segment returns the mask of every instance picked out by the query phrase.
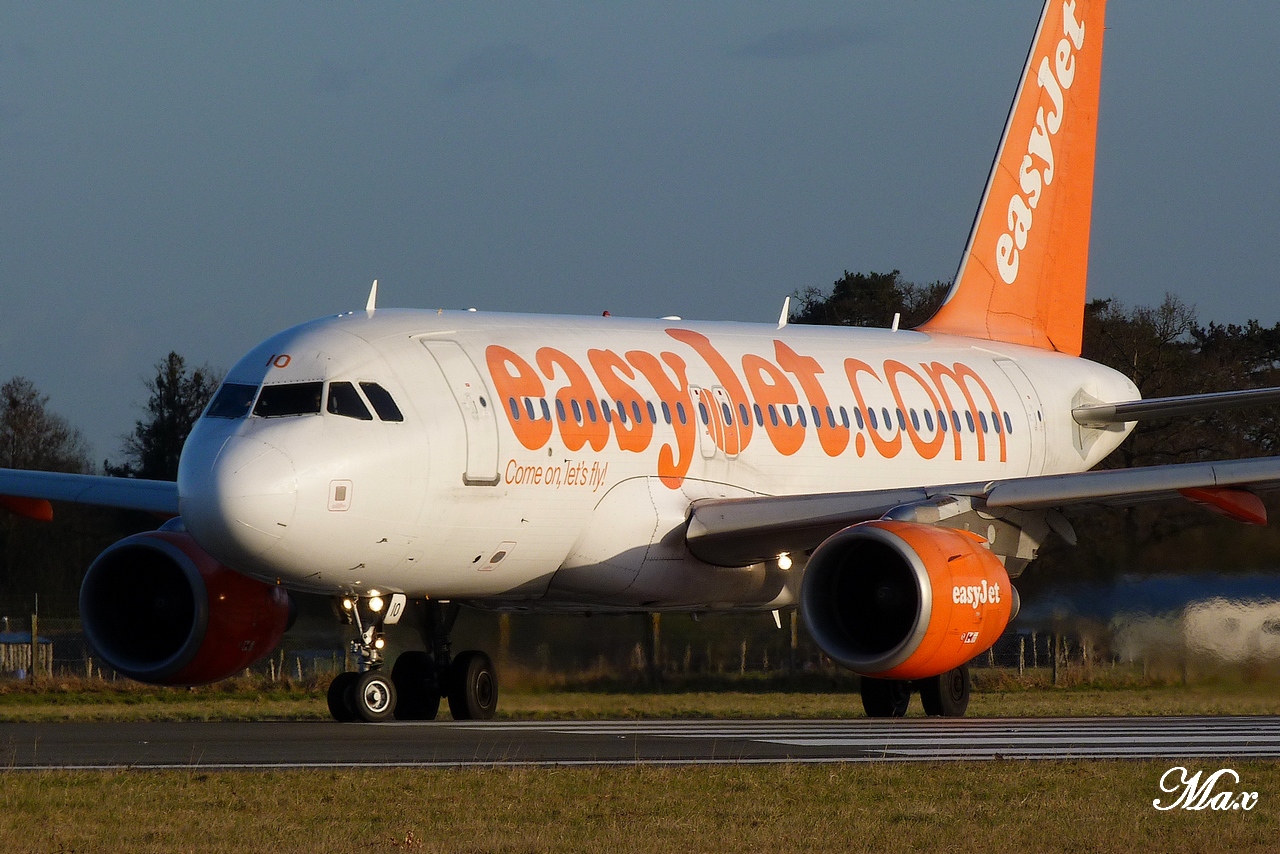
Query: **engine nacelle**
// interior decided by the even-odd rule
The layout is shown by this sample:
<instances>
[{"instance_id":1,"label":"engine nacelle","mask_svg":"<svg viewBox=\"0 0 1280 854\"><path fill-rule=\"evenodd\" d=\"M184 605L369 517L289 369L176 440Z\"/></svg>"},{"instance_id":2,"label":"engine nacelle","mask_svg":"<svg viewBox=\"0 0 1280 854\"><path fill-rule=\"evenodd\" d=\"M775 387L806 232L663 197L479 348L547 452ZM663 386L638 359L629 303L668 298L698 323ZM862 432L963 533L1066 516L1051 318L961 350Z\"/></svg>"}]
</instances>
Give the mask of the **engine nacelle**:
<instances>
[{"instance_id":1,"label":"engine nacelle","mask_svg":"<svg viewBox=\"0 0 1280 854\"><path fill-rule=\"evenodd\" d=\"M882 520L854 525L835 534L818 546L806 566L800 602L808 630L826 655L857 673L883 678L918 679L938 675L960 666L991 647L1018 611L1018 598L1002 565L980 537L969 532L908 522Z\"/></svg>"},{"instance_id":2,"label":"engine nacelle","mask_svg":"<svg viewBox=\"0 0 1280 854\"><path fill-rule=\"evenodd\" d=\"M101 657L118 672L141 682L169 685L196 685L219 681L253 664L274 650L291 620L291 602L286 591L239 574L214 560L186 532L161 530L129 536L104 551L87 570L80 592L80 611L85 635Z\"/></svg>"}]
</instances>

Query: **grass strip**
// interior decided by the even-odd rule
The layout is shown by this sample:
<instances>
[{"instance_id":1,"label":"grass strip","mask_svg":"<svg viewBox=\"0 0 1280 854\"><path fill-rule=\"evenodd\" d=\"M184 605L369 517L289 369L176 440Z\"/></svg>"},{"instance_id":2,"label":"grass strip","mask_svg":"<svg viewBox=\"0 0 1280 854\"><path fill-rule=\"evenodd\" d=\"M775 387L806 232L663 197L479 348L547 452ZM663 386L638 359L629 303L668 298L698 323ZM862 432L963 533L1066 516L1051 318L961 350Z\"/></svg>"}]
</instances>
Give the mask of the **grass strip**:
<instances>
[{"instance_id":1,"label":"grass strip","mask_svg":"<svg viewBox=\"0 0 1280 854\"><path fill-rule=\"evenodd\" d=\"M73 772L0 773L0 851L61 852L113 850L199 852L482 851L849 851L981 850L986 851L1274 851L1280 828L1280 764L1235 763L1242 783L1228 787L1260 792L1252 811L1156 811L1152 799L1172 800L1157 789L1160 776L1174 763L1166 762L1007 762L761 767L510 769L228 773L184 772L77 773Z\"/></svg>"}]
</instances>

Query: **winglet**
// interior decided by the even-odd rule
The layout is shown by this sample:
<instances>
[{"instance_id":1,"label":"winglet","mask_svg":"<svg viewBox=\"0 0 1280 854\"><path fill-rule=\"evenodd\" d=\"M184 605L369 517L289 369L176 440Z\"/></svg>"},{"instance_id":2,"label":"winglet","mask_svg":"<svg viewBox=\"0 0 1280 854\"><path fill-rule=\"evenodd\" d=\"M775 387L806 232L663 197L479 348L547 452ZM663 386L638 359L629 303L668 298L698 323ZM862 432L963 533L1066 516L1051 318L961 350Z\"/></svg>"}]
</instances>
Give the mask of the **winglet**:
<instances>
[{"instance_id":1,"label":"winglet","mask_svg":"<svg viewBox=\"0 0 1280 854\"><path fill-rule=\"evenodd\" d=\"M365 309L366 311L371 313L376 310L376 306L378 283L375 278L372 283Z\"/></svg>"},{"instance_id":2,"label":"winglet","mask_svg":"<svg viewBox=\"0 0 1280 854\"><path fill-rule=\"evenodd\" d=\"M958 335L1032 346L1076 355L1080 353L1085 299L1105 9L1105 0L1047 0L1025 69L952 290L942 308L919 329L927 332Z\"/></svg>"},{"instance_id":3,"label":"winglet","mask_svg":"<svg viewBox=\"0 0 1280 854\"><path fill-rule=\"evenodd\" d=\"M782 329L787 326L789 316L790 296L786 296L784 301L780 315L777 328Z\"/></svg>"}]
</instances>

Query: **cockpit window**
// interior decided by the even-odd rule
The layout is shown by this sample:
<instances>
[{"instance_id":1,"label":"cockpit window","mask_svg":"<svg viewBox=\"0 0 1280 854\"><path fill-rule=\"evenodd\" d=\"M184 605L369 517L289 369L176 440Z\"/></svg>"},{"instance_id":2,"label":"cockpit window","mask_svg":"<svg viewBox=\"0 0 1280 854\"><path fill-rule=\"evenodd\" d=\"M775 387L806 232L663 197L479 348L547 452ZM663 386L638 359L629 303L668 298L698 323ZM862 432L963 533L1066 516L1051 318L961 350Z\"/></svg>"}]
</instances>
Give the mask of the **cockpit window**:
<instances>
[{"instance_id":1,"label":"cockpit window","mask_svg":"<svg viewBox=\"0 0 1280 854\"><path fill-rule=\"evenodd\" d=\"M315 414L320 414L323 388L323 382L305 382L264 386L253 411L254 415L261 417L276 417Z\"/></svg>"},{"instance_id":2,"label":"cockpit window","mask_svg":"<svg viewBox=\"0 0 1280 854\"><path fill-rule=\"evenodd\" d=\"M224 383L215 396L206 413L206 417L233 419L238 419L247 415L252 407L257 391L257 386L244 384Z\"/></svg>"},{"instance_id":3,"label":"cockpit window","mask_svg":"<svg viewBox=\"0 0 1280 854\"><path fill-rule=\"evenodd\" d=\"M340 416L367 421L373 421L373 416L361 399L353 384L348 382L330 382L327 408L328 412Z\"/></svg>"},{"instance_id":4,"label":"cockpit window","mask_svg":"<svg viewBox=\"0 0 1280 854\"><path fill-rule=\"evenodd\" d=\"M380 419L386 422L403 422L403 416L390 394L379 384L372 382L361 382L360 386Z\"/></svg>"}]
</instances>

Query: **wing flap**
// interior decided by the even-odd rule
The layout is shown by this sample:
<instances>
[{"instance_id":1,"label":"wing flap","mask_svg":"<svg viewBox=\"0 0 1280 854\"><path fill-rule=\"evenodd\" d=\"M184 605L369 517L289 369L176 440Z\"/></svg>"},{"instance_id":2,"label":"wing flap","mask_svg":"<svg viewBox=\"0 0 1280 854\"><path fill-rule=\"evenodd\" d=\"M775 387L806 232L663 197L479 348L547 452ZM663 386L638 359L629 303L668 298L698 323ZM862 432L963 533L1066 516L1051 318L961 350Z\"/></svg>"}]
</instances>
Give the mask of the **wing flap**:
<instances>
[{"instance_id":1,"label":"wing flap","mask_svg":"<svg viewBox=\"0 0 1280 854\"><path fill-rule=\"evenodd\" d=\"M1222 487L1239 487L1262 491L1280 489L1280 457L1261 458L1094 471L1073 474L1014 479L992 483L986 491L985 500L988 506L1024 509L1055 508L1076 504L1097 504L1105 506L1124 506L1181 497L1182 490Z\"/></svg>"},{"instance_id":2,"label":"wing flap","mask_svg":"<svg viewBox=\"0 0 1280 854\"><path fill-rule=\"evenodd\" d=\"M1233 489L1257 492L1280 489L1280 457L1260 458L1111 470L1021 478L983 483L961 483L911 489L872 490L856 492L701 500L691 506L685 539L691 554L706 562L726 566L743 566L775 558L782 553L812 550L828 536L850 525L881 518L892 509L947 495L972 497L976 507L1030 511L1086 504L1116 507L1172 499L1204 498L1204 491Z\"/></svg>"}]
</instances>

